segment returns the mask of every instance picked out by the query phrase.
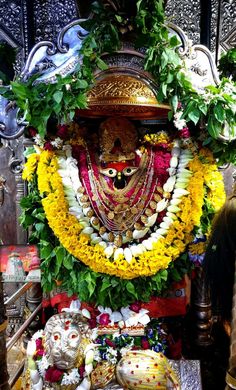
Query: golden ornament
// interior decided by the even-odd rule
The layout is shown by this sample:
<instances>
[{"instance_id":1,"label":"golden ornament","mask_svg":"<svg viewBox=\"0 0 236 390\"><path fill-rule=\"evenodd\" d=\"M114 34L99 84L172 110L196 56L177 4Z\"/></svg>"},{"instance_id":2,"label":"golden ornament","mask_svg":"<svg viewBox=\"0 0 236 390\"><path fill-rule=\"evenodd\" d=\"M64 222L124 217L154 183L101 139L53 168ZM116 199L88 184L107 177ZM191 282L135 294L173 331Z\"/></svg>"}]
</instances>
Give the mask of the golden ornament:
<instances>
[{"instance_id":1,"label":"golden ornament","mask_svg":"<svg viewBox=\"0 0 236 390\"><path fill-rule=\"evenodd\" d=\"M148 220L147 216L143 215L141 216L141 220L145 225L148 221Z\"/></svg>"},{"instance_id":2,"label":"golden ornament","mask_svg":"<svg viewBox=\"0 0 236 390\"><path fill-rule=\"evenodd\" d=\"M112 380L114 376L115 370L115 365L111 365L108 361L102 361L97 364L96 368L92 371L91 376L92 388L95 389L100 389L106 387Z\"/></svg>"},{"instance_id":3,"label":"golden ornament","mask_svg":"<svg viewBox=\"0 0 236 390\"><path fill-rule=\"evenodd\" d=\"M108 218L112 220L113 219L114 219L115 214L113 213L115 212L110 211L108 214Z\"/></svg>"},{"instance_id":4,"label":"golden ornament","mask_svg":"<svg viewBox=\"0 0 236 390\"><path fill-rule=\"evenodd\" d=\"M150 204L151 209L156 210L157 203L153 201L151 201Z\"/></svg>"},{"instance_id":5,"label":"golden ornament","mask_svg":"<svg viewBox=\"0 0 236 390\"><path fill-rule=\"evenodd\" d=\"M155 192L154 196L154 200L157 202L158 202L162 199L160 195L158 193L156 194Z\"/></svg>"},{"instance_id":6,"label":"golden ornament","mask_svg":"<svg viewBox=\"0 0 236 390\"><path fill-rule=\"evenodd\" d=\"M105 233L106 233L106 229L103 225L99 230L99 234L102 235Z\"/></svg>"},{"instance_id":7,"label":"golden ornament","mask_svg":"<svg viewBox=\"0 0 236 390\"><path fill-rule=\"evenodd\" d=\"M90 218L94 215L94 211L92 209L88 211L86 215L86 216Z\"/></svg>"},{"instance_id":8,"label":"golden ornament","mask_svg":"<svg viewBox=\"0 0 236 390\"><path fill-rule=\"evenodd\" d=\"M117 235L114 240L114 244L118 247L120 247L122 244L122 239L121 235Z\"/></svg>"},{"instance_id":9,"label":"golden ornament","mask_svg":"<svg viewBox=\"0 0 236 390\"><path fill-rule=\"evenodd\" d=\"M81 110L81 115L89 117L113 116L122 117L120 116L129 117L134 119L161 118L167 118L170 107L168 104L160 103L158 102L154 93L150 86L149 80L143 79L134 75L121 73L111 74L105 71L99 78L87 95L88 103L88 110Z\"/></svg>"},{"instance_id":10,"label":"golden ornament","mask_svg":"<svg viewBox=\"0 0 236 390\"><path fill-rule=\"evenodd\" d=\"M80 199L82 203L84 203L88 201L89 197L87 195L83 195Z\"/></svg>"},{"instance_id":11,"label":"golden ornament","mask_svg":"<svg viewBox=\"0 0 236 390\"><path fill-rule=\"evenodd\" d=\"M149 217L153 215L152 209L151 211L148 207L145 211L145 214Z\"/></svg>"},{"instance_id":12,"label":"golden ornament","mask_svg":"<svg viewBox=\"0 0 236 390\"><path fill-rule=\"evenodd\" d=\"M114 240L114 234L111 232L109 232L108 236L108 240L111 242L115 241Z\"/></svg>"}]
</instances>

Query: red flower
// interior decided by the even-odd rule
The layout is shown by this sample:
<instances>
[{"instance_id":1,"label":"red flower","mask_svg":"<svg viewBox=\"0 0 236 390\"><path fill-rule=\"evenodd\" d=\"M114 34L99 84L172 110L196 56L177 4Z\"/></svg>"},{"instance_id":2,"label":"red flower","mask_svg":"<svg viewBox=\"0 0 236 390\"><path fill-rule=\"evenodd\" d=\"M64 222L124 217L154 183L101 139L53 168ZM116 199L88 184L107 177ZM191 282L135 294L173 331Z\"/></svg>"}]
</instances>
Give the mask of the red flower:
<instances>
[{"instance_id":1,"label":"red flower","mask_svg":"<svg viewBox=\"0 0 236 390\"><path fill-rule=\"evenodd\" d=\"M84 375L85 371L85 366L80 366L79 368L79 372L81 379Z\"/></svg>"},{"instance_id":2,"label":"red flower","mask_svg":"<svg viewBox=\"0 0 236 390\"><path fill-rule=\"evenodd\" d=\"M99 321L100 325L108 325L110 321L110 319L109 314L105 313L104 313L99 317Z\"/></svg>"},{"instance_id":3,"label":"red flower","mask_svg":"<svg viewBox=\"0 0 236 390\"><path fill-rule=\"evenodd\" d=\"M35 137L37 133L37 131L34 127L30 126L29 128L28 126L28 130L31 137Z\"/></svg>"},{"instance_id":4,"label":"red flower","mask_svg":"<svg viewBox=\"0 0 236 390\"><path fill-rule=\"evenodd\" d=\"M88 320L89 325L91 329L95 328L97 325L96 318L92 318Z\"/></svg>"},{"instance_id":5,"label":"red flower","mask_svg":"<svg viewBox=\"0 0 236 390\"><path fill-rule=\"evenodd\" d=\"M54 367L49 367L46 372L45 375L45 380L49 382L57 382L61 381L62 377L64 373L64 372Z\"/></svg>"},{"instance_id":6,"label":"red flower","mask_svg":"<svg viewBox=\"0 0 236 390\"><path fill-rule=\"evenodd\" d=\"M141 304L139 302L135 302L129 306L130 310L131 310L137 313L139 312L141 308Z\"/></svg>"},{"instance_id":7,"label":"red flower","mask_svg":"<svg viewBox=\"0 0 236 390\"><path fill-rule=\"evenodd\" d=\"M53 149L53 147L50 141L47 141L44 146L44 149L50 151L54 150Z\"/></svg>"},{"instance_id":8,"label":"red flower","mask_svg":"<svg viewBox=\"0 0 236 390\"><path fill-rule=\"evenodd\" d=\"M148 340L145 338L144 337L141 341L142 349L149 349L150 347Z\"/></svg>"},{"instance_id":9,"label":"red flower","mask_svg":"<svg viewBox=\"0 0 236 390\"><path fill-rule=\"evenodd\" d=\"M105 341L106 344L111 347L114 348L116 347L115 343L113 343L110 339L106 338Z\"/></svg>"},{"instance_id":10,"label":"red flower","mask_svg":"<svg viewBox=\"0 0 236 390\"><path fill-rule=\"evenodd\" d=\"M68 134L68 129L66 125L58 125L58 130L56 134L59 137L64 140L65 139L67 138Z\"/></svg>"},{"instance_id":11,"label":"red flower","mask_svg":"<svg viewBox=\"0 0 236 390\"><path fill-rule=\"evenodd\" d=\"M166 170L167 167L168 169L170 159L171 157L170 153L169 153L165 151L161 151L155 156L155 160L154 164L155 168L157 174L161 172L161 170Z\"/></svg>"}]
</instances>

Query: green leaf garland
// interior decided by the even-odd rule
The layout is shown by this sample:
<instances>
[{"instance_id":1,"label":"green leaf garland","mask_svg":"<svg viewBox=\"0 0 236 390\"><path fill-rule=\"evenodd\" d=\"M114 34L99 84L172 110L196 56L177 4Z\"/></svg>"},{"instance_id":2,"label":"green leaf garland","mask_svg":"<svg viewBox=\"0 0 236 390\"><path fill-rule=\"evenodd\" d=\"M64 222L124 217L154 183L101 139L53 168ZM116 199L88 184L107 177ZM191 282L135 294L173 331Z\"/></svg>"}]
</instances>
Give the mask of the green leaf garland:
<instances>
[{"instance_id":1,"label":"green leaf garland","mask_svg":"<svg viewBox=\"0 0 236 390\"><path fill-rule=\"evenodd\" d=\"M31 228L30 243L37 243L39 247L41 261L42 281L42 287L45 292L49 292L59 284L63 290L67 291L68 295L77 294L80 300L107 307L110 307L115 310L122 306L126 306L137 300L148 302L152 296L159 296L165 292L171 285L175 281L180 281L186 273L190 273L192 266L185 253L178 259L171 263L167 270L162 270L152 277L137 278L132 280L124 280L117 277L94 272L77 260L63 248L49 227L41 205L41 199L37 189L36 178L30 184L28 196L21 200L22 215L21 216L21 222L24 228Z\"/></svg>"}]
</instances>

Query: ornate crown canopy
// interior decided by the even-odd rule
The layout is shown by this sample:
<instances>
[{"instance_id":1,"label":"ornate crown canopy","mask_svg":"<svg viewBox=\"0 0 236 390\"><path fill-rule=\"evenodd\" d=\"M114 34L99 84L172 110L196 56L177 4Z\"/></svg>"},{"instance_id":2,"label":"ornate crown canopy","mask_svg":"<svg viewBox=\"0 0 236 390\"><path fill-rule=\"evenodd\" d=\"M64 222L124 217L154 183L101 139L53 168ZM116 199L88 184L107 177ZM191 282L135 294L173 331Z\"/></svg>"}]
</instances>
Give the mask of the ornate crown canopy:
<instances>
[{"instance_id":1,"label":"ornate crown canopy","mask_svg":"<svg viewBox=\"0 0 236 390\"><path fill-rule=\"evenodd\" d=\"M97 79L97 81L88 93L88 109L83 111L82 115L87 117L114 116L118 115L128 117L135 119L162 118L166 118L170 107L168 104L162 104L158 102L149 82L137 75L133 75L126 73L115 73L106 74L101 78Z\"/></svg>"}]
</instances>

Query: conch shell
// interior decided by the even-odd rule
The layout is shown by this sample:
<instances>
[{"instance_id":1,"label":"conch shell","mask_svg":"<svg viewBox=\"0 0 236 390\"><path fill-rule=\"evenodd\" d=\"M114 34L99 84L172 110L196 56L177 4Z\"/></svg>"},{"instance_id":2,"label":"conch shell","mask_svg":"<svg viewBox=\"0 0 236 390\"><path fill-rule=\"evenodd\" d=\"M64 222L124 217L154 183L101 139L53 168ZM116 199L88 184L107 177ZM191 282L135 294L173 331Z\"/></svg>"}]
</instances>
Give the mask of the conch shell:
<instances>
[{"instance_id":1,"label":"conch shell","mask_svg":"<svg viewBox=\"0 0 236 390\"><path fill-rule=\"evenodd\" d=\"M167 388L167 381L170 380L177 390L180 390L180 385L177 376L169 364L168 359L161 353L157 353L153 351L146 351L138 350L129 352L118 362L116 369L116 374L117 380L125 389L134 390L162 390Z\"/></svg>"}]
</instances>

